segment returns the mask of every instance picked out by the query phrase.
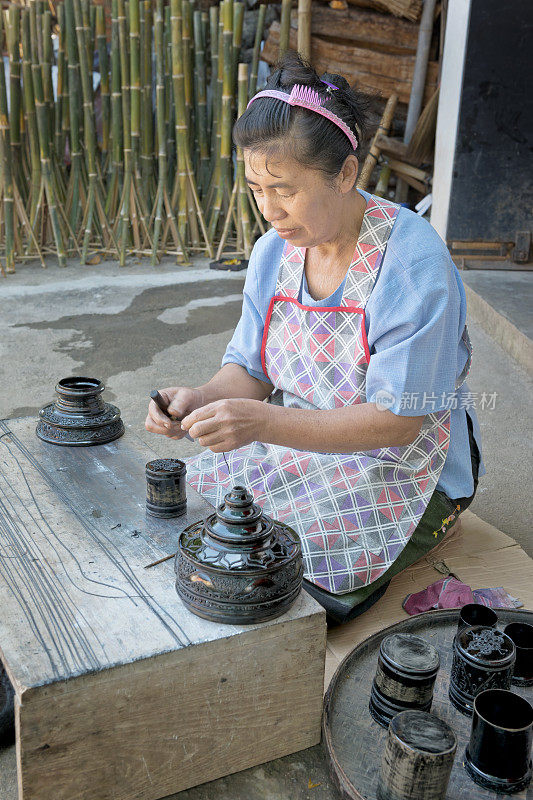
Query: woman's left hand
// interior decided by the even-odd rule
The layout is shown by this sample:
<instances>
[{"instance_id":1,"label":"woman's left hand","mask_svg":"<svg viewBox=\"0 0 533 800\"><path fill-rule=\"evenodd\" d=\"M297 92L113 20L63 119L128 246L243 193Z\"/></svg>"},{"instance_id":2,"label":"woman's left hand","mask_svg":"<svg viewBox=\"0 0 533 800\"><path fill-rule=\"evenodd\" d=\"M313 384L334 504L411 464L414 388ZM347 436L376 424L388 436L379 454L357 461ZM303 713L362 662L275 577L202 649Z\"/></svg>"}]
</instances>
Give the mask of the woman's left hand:
<instances>
[{"instance_id":1,"label":"woman's left hand","mask_svg":"<svg viewBox=\"0 0 533 800\"><path fill-rule=\"evenodd\" d=\"M261 438L261 432L266 424L267 406L263 401L239 398L231 398L217 401L196 409L182 420L181 427L202 446L207 447L214 453L229 451L249 444Z\"/></svg>"}]
</instances>

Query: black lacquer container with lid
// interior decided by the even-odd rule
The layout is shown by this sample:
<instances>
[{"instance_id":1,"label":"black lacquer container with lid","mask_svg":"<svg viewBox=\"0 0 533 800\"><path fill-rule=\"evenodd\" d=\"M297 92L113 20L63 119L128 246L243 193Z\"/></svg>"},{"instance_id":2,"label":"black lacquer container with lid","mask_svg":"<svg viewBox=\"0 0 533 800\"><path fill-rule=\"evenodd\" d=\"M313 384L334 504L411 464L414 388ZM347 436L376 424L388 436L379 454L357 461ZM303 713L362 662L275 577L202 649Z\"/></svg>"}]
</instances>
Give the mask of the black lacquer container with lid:
<instances>
[{"instance_id":1,"label":"black lacquer container with lid","mask_svg":"<svg viewBox=\"0 0 533 800\"><path fill-rule=\"evenodd\" d=\"M303 565L299 537L289 526L275 521L265 515L243 486L234 486L213 514L206 519L187 527L180 536L179 547L175 561L176 589L186 607L197 615L210 620L231 624L250 624L265 621L279 616L288 610L302 589Z\"/></svg>"},{"instance_id":2,"label":"black lacquer container with lid","mask_svg":"<svg viewBox=\"0 0 533 800\"><path fill-rule=\"evenodd\" d=\"M449 691L449 697L453 705L465 715L472 715L476 695L487 689L510 689L516 654L515 646L508 636L496 629L482 626L471 626L457 633L453 643L453 658Z\"/></svg>"},{"instance_id":3,"label":"black lacquer container with lid","mask_svg":"<svg viewBox=\"0 0 533 800\"><path fill-rule=\"evenodd\" d=\"M372 716L382 727L387 727L391 719L400 712L407 710L429 711L432 703L434 685L440 662L438 651L428 642L422 638L411 634L396 633L385 637L381 643L376 672L372 687L369 709Z\"/></svg>"}]
</instances>

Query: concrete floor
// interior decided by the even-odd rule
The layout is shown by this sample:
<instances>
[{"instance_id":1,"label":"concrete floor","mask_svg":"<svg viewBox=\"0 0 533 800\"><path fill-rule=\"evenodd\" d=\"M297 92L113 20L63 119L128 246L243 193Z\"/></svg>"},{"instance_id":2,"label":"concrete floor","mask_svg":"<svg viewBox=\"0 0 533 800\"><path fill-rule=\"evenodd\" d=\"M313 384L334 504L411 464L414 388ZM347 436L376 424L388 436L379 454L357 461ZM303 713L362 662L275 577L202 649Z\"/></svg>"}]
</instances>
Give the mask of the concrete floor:
<instances>
[{"instance_id":1,"label":"concrete floor","mask_svg":"<svg viewBox=\"0 0 533 800\"><path fill-rule=\"evenodd\" d=\"M464 269L461 273L462 279L487 302L524 334L533 340L533 271L526 270L474 269Z\"/></svg>"},{"instance_id":2,"label":"concrete floor","mask_svg":"<svg viewBox=\"0 0 533 800\"><path fill-rule=\"evenodd\" d=\"M175 442L147 433L143 426L150 388L172 385L197 385L206 381L218 369L224 349L239 318L244 273L210 272L205 260L200 260L187 269L169 263L156 268L134 263L122 270L113 264L85 267L73 264L62 270L52 264L45 273L37 266L21 266L18 273L0 282L0 357L2 365L0 388L0 418L37 414L39 408L53 398L56 380L74 374L101 378L107 387L104 397L118 405L127 424L162 455L186 456L198 450L198 446L186 440ZM533 382L477 323L470 321L470 332L475 350L469 385L478 398L496 393L495 408L478 408L487 473L481 480L472 511L515 538L533 557L531 483L531 402ZM176 795L174 800L335 800L337 796L328 778L320 746ZM0 750L0 800L17 800L15 749Z\"/></svg>"}]
</instances>

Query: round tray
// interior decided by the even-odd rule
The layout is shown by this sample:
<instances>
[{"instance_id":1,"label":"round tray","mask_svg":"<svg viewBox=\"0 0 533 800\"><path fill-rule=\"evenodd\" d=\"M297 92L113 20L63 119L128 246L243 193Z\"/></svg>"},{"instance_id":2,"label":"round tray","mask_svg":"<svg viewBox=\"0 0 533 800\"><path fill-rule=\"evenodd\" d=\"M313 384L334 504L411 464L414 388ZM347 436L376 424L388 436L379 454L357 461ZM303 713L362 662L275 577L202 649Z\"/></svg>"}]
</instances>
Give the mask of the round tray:
<instances>
[{"instance_id":1,"label":"round tray","mask_svg":"<svg viewBox=\"0 0 533 800\"><path fill-rule=\"evenodd\" d=\"M439 650L441 664L435 685L432 713L449 723L457 735L458 743L457 752L446 796L446 800L492 800L500 796L473 783L463 767L465 749L470 737L471 718L463 715L454 708L447 697L452 659L452 644L458 621L458 610L438 610L416 615L376 633L358 645L340 664L330 684L324 700L323 727L323 739L330 772L343 800L376 800L376 790L381 759L388 732L373 720L368 709L371 686L375 672L380 644L383 638L392 633L411 633L424 637ZM526 622L533 625L533 611L523 610L496 609L499 618L498 627L503 628L508 622ZM533 702L533 687L524 688L512 685L510 690ZM533 783L526 791L512 796L518 800L533 797Z\"/></svg>"}]
</instances>

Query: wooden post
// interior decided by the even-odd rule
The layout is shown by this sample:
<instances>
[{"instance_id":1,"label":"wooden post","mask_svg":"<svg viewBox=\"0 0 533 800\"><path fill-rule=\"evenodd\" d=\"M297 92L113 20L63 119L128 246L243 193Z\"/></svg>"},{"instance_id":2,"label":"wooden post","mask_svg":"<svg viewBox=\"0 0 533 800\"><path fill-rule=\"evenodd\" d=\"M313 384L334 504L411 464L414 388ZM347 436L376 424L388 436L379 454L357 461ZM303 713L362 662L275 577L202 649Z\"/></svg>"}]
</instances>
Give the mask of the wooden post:
<instances>
[{"instance_id":1,"label":"wooden post","mask_svg":"<svg viewBox=\"0 0 533 800\"><path fill-rule=\"evenodd\" d=\"M369 182L374 167L378 160L381 150L377 143L379 134L388 135L392 122L398 100L398 95L392 94L389 99L384 110L382 118L375 134L368 154L366 158L357 183L358 188L365 189Z\"/></svg>"},{"instance_id":2,"label":"wooden post","mask_svg":"<svg viewBox=\"0 0 533 800\"><path fill-rule=\"evenodd\" d=\"M312 0L298 0L298 51L302 58L308 61L311 61L311 31L312 9Z\"/></svg>"},{"instance_id":3,"label":"wooden post","mask_svg":"<svg viewBox=\"0 0 533 800\"><path fill-rule=\"evenodd\" d=\"M432 33L436 0L425 0L419 30L416 59L414 69L404 137L404 143L408 145L419 117L422 105ZM407 187L403 181L398 181L396 196L396 202L404 202L407 196Z\"/></svg>"},{"instance_id":4,"label":"wooden post","mask_svg":"<svg viewBox=\"0 0 533 800\"><path fill-rule=\"evenodd\" d=\"M279 51L278 58L281 58L289 48L290 37L291 11L292 0L282 0L281 7L280 34Z\"/></svg>"}]
</instances>

